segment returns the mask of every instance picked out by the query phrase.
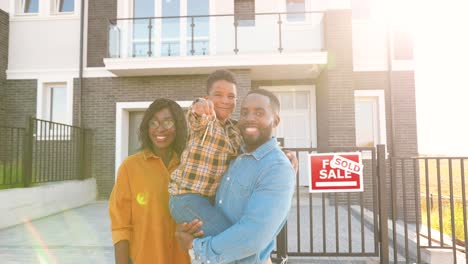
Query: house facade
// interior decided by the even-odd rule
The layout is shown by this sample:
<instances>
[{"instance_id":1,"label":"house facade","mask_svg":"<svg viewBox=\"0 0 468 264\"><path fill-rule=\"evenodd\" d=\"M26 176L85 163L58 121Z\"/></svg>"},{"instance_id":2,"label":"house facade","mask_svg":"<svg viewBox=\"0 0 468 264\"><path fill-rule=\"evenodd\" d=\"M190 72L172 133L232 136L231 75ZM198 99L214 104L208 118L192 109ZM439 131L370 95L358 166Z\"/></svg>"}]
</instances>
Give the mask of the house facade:
<instances>
[{"instance_id":1,"label":"house facade","mask_svg":"<svg viewBox=\"0 0 468 264\"><path fill-rule=\"evenodd\" d=\"M315 148L386 145L389 155L408 156L417 154L415 90L412 43L406 32L390 27L379 18L374 1L332 0L104 0L98 1L78 0L7 0L0 5L0 123L7 126L24 126L28 116L94 129L94 161L92 172L97 181L100 197L107 198L114 184L116 170L123 159L138 149L136 131L145 109L157 97L171 98L187 108L195 98L205 95L204 82L209 73L218 68L230 69L236 74L238 81L238 95L241 100L250 89L265 88L277 94L282 104L281 123L275 134L283 139L286 147L311 147ZM300 184L307 185L306 180L301 176Z\"/></svg>"}]
</instances>

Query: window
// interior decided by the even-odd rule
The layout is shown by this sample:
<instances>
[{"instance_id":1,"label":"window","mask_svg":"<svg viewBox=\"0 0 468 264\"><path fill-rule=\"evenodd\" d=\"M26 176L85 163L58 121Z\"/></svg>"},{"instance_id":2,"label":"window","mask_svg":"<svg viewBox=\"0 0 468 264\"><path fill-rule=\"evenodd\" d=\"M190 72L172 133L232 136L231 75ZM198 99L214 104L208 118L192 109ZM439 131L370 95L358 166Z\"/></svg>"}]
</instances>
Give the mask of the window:
<instances>
[{"instance_id":1,"label":"window","mask_svg":"<svg viewBox=\"0 0 468 264\"><path fill-rule=\"evenodd\" d=\"M301 12L305 12L305 0L286 0L286 12L288 13ZM305 13L298 13L296 14L287 14L287 21L290 22L301 22L305 21Z\"/></svg>"},{"instance_id":2,"label":"window","mask_svg":"<svg viewBox=\"0 0 468 264\"><path fill-rule=\"evenodd\" d=\"M48 85L45 92L47 98L47 102L44 108L44 116L47 120L59 123L68 123L67 96L67 92L65 84L54 84L52 85Z\"/></svg>"},{"instance_id":3,"label":"window","mask_svg":"<svg viewBox=\"0 0 468 264\"><path fill-rule=\"evenodd\" d=\"M73 13L74 11L74 5L75 0L53 0L54 2L54 13L58 14L61 13Z\"/></svg>"},{"instance_id":4,"label":"window","mask_svg":"<svg viewBox=\"0 0 468 264\"><path fill-rule=\"evenodd\" d=\"M148 27L150 22L149 19L138 19L133 21L133 41L132 45L133 57L144 57L151 56L154 51L154 43L149 44L149 31ZM155 17L155 4L154 0L134 0L133 7L133 18ZM151 20L151 23L154 24L155 20ZM154 36L153 31L152 34Z\"/></svg>"},{"instance_id":5,"label":"window","mask_svg":"<svg viewBox=\"0 0 468 264\"><path fill-rule=\"evenodd\" d=\"M386 144L386 124L385 113L384 90L359 90L355 92L355 117L356 139L356 147L373 147L379 144Z\"/></svg>"},{"instance_id":6,"label":"window","mask_svg":"<svg viewBox=\"0 0 468 264\"><path fill-rule=\"evenodd\" d=\"M193 50L192 49L192 39L191 35L192 31L191 25L191 21L187 21L187 55L191 55L193 51L193 54L194 55L205 55L209 54L209 17L205 17L209 14L209 0L187 0L187 16L206 16L204 17L195 17L193 23L194 21L194 27L193 29L194 33Z\"/></svg>"},{"instance_id":7,"label":"window","mask_svg":"<svg viewBox=\"0 0 468 264\"><path fill-rule=\"evenodd\" d=\"M18 14L37 14L39 11L39 0L16 0L16 9Z\"/></svg>"}]
</instances>

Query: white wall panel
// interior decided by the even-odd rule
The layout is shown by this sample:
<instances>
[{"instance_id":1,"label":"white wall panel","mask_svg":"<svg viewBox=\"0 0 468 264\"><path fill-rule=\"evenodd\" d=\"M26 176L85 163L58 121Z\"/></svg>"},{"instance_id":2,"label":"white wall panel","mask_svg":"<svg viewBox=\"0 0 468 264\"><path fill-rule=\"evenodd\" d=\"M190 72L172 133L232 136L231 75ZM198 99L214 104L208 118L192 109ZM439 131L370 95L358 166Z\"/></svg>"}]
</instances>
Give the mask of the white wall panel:
<instances>
[{"instance_id":1,"label":"white wall panel","mask_svg":"<svg viewBox=\"0 0 468 264\"><path fill-rule=\"evenodd\" d=\"M74 69L78 68L79 58L79 18L52 18L48 19L40 18L36 19L12 20L10 24L9 55L9 61L8 70L13 71L51 69Z\"/></svg>"}]
</instances>

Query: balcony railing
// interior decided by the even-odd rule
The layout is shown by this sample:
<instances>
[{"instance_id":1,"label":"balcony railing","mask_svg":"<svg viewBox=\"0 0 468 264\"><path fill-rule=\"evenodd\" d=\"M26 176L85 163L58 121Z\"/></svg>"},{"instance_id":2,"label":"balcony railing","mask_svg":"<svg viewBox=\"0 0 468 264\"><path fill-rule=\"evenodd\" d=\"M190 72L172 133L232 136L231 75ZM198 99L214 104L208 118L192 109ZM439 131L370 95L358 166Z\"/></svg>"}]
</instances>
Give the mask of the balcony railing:
<instances>
[{"instance_id":1,"label":"balcony railing","mask_svg":"<svg viewBox=\"0 0 468 264\"><path fill-rule=\"evenodd\" d=\"M119 18L109 20L108 43L108 58L188 56L226 55L243 54L258 54L310 52L323 51L323 12L291 12L289 13L253 13L213 15L155 17L133 18Z\"/></svg>"}]
</instances>

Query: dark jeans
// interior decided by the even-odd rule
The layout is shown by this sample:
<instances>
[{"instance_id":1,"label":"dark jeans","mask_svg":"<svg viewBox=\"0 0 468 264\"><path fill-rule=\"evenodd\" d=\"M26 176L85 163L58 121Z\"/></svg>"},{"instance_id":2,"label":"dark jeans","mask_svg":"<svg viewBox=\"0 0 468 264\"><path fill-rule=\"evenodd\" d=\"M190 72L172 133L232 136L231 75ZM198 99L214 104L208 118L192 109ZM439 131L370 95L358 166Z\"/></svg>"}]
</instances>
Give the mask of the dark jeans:
<instances>
[{"instance_id":1,"label":"dark jeans","mask_svg":"<svg viewBox=\"0 0 468 264\"><path fill-rule=\"evenodd\" d=\"M195 219L200 219L203 223L202 229L204 232L204 236L211 236L216 235L222 232L232 225L232 224L222 212L212 204L207 197L197 194L185 194L181 195L170 196L170 213L177 223L190 222Z\"/></svg>"}]
</instances>

